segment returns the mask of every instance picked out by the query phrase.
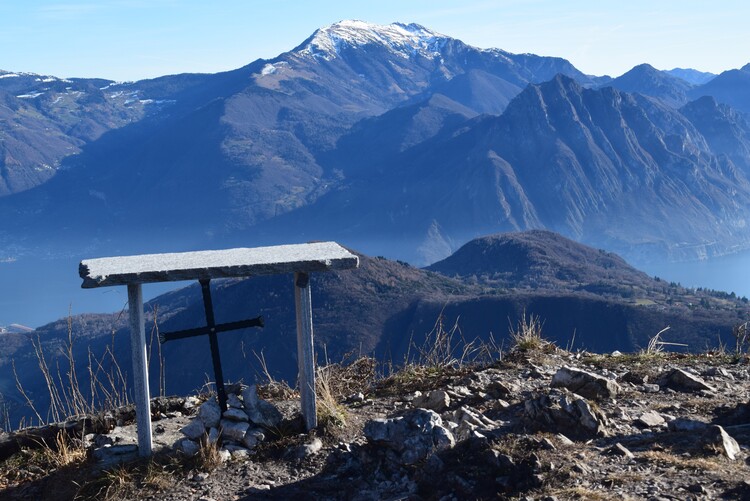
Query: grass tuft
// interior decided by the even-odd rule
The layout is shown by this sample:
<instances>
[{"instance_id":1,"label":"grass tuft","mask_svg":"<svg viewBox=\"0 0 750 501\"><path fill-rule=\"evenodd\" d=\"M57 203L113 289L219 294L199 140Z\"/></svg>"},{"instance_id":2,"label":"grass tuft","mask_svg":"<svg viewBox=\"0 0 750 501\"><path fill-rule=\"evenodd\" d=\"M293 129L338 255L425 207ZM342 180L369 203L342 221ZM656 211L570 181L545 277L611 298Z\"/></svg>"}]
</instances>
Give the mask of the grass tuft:
<instances>
[{"instance_id":1,"label":"grass tuft","mask_svg":"<svg viewBox=\"0 0 750 501\"><path fill-rule=\"evenodd\" d=\"M331 426L340 428L346 426L347 413L344 407L338 403L338 399L342 395L336 395L333 390L335 387L334 379L336 374L336 364L323 367L316 367L316 389L317 411L317 418L319 425L324 429L330 428Z\"/></svg>"},{"instance_id":2,"label":"grass tuft","mask_svg":"<svg viewBox=\"0 0 750 501\"><path fill-rule=\"evenodd\" d=\"M220 452L220 444L221 440L211 441L205 433L200 442L200 448L198 453L195 457L196 463L196 467L201 470L207 472L213 471L222 464L222 460Z\"/></svg>"},{"instance_id":3,"label":"grass tuft","mask_svg":"<svg viewBox=\"0 0 750 501\"><path fill-rule=\"evenodd\" d=\"M542 335L542 331L543 323L538 315L531 314L527 316L526 312L524 311L516 326L510 325L509 329L509 333L514 349L521 351L536 351L550 346L552 343L544 339Z\"/></svg>"},{"instance_id":4,"label":"grass tuft","mask_svg":"<svg viewBox=\"0 0 750 501\"><path fill-rule=\"evenodd\" d=\"M87 457L87 450L81 439L72 438L65 433L61 431L56 436L54 447L46 446L41 449L43 455L46 461L56 469L62 468L70 465L84 462Z\"/></svg>"}]
</instances>

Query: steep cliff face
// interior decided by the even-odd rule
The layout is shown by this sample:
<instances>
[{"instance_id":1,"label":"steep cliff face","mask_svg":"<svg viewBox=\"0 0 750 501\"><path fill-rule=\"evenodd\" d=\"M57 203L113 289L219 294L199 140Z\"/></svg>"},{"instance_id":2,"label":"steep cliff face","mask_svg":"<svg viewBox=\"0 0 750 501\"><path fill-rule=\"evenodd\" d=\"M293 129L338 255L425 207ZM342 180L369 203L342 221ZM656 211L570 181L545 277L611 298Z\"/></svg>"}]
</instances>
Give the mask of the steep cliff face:
<instances>
[{"instance_id":1,"label":"steep cliff face","mask_svg":"<svg viewBox=\"0 0 750 501\"><path fill-rule=\"evenodd\" d=\"M527 88L498 120L494 143L497 153L511 164L545 225L588 242L619 249L635 244L663 246L667 252L679 255L678 241L700 246L718 240L730 241L735 232L745 226L745 209L749 194L747 180L721 157L712 152L707 142L691 122L677 111L646 97L619 92L613 89L589 90L564 77L558 77L551 82Z\"/></svg>"},{"instance_id":2,"label":"steep cliff face","mask_svg":"<svg viewBox=\"0 0 750 501\"><path fill-rule=\"evenodd\" d=\"M750 176L750 124L745 115L724 104L718 103L714 97L705 96L683 106L679 111L687 117L706 140L712 152L718 156L724 155L730 159L736 168L741 170L746 176Z\"/></svg>"},{"instance_id":3,"label":"steep cliff face","mask_svg":"<svg viewBox=\"0 0 750 501\"><path fill-rule=\"evenodd\" d=\"M547 228L601 248L617 250L630 257L694 258L720 254L750 243L745 216L750 202L744 120L728 108L708 110L699 101L686 106L683 113L654 98L619 91L611 87L588 89L560 74L549 82L529 85L510 102L502 116L480 116L456 125L440 122L439 132L410 148L353 158L349 170L342 168L350 183L316 203L280 220L287 229L305 235L324 230L317 221L325 214L327 236L346 239L357 233L412 248L409 258L426 263L439 247L452 248L482 233ZM377 138L373 120L359 130L359 145L367 144L364 138ZM722 137L725 131L732 131L732 139Z\"/></svg>"}]
</instances>

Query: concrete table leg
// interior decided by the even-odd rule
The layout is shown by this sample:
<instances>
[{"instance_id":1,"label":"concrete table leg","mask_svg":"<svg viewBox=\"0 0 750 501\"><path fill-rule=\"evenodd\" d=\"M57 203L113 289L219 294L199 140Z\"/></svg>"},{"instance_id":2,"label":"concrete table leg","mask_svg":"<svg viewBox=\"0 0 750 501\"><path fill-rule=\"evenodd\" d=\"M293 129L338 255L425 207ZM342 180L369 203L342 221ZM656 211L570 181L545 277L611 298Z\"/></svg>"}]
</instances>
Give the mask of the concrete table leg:
<instances>
[{"instance_id":1,"label":"concrete table leg","mask_svg":"<svg viewBox=\"0 0 750 501\"><path fill-rule=\"evenodd\" d=\"M147 359L147 348L145 336L142 289L141 284L127 284L128 296L133 372L139 454L143 457L152 455L152 438L150 408L150 400Z\"/></svg>"},{"instance_id":2,"label":"concrete table leg","mask_svg":"<svg viewBox=\"0 0 750 501\"><path fill-rule=\"evenodd\" d=\"M298 367L301 398L301 408L306 427L308 431L317 426L316 406L313 331L311 300L311 293L309 283L309 274L298 272L295 276L295 296L297 331Z\"/></svg>"}]
</instances>

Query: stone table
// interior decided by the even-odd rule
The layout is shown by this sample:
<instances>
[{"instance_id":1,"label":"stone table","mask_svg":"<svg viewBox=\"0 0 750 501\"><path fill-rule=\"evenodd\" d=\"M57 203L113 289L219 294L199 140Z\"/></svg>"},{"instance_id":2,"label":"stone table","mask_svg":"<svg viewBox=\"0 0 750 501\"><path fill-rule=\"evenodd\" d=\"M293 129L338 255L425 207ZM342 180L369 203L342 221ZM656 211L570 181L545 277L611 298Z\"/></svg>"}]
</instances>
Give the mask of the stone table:
<instances>
[{"instance_id":1,"label":"stone table","mask_svg":"<svg viewBox=\"0 0 750 501\"><path fill-rule=\"evenodd\" d=\"M123 285L127 286L129 310L139 452L140 456L150 456L152 451L150 400L146 354L147 350L143 312L142 283L190 280L199 280L203 283L215 278L244 277L275 274L294 274L299 378L302 411L308 431L316 426L315 376L313 350L313 330L309 273L356 268L359 263L358 257L334 242L318 242L312 243L250 248L112 257L82 260L78 271L83 281L82 288Z\"/></svg>"}]
</instances>

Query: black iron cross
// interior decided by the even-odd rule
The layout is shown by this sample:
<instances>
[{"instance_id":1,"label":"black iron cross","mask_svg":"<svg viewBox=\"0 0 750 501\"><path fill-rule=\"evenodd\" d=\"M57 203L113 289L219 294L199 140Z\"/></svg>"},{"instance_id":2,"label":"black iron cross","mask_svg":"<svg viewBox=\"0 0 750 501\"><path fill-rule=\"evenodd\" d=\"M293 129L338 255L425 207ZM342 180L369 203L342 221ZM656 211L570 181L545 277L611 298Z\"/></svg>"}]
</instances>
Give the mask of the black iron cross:
<instances>
[{"instance_id":1,"label":"black iron cross","mask_svg":"<svg viewBox=\"0 0 750 501\"><path fill-rule=\"evenodd\" d=\"M251 319L215 325L214 315L210 289L210 279L199 279L201 285L207 326L197 328L165 333L160 333L160 342L164 343L168 341L208 334L215 375L219 404L223 412L227 410L227 398L225 390L217 338L217 333L251 327L264 327L264 321L262 316Z\"/></svg>"}]
</instances>

